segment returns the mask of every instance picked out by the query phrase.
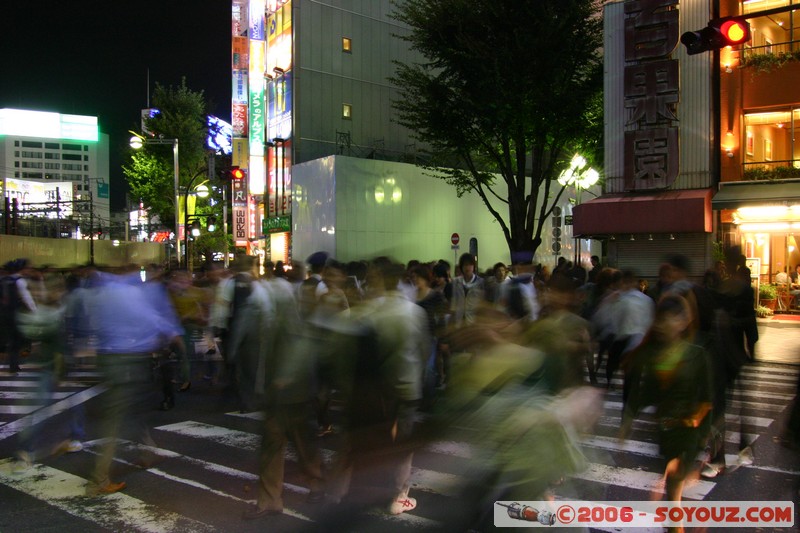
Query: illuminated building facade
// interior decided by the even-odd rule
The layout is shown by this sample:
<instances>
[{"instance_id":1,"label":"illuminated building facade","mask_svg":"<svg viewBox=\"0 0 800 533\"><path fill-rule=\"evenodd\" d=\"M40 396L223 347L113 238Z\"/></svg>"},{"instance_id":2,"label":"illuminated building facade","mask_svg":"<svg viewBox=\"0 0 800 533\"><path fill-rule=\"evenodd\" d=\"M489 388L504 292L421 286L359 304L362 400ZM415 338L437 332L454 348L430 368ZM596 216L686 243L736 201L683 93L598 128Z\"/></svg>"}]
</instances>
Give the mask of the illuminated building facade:
<instances>
[{"instance_id":1,"label":"illuminated building facade","mask_svg":"<svg viewBox=\"0 0 800 533\"><path fill-rule=\"evenodd\" d=\"M754 39L742 46L688 56L680 40L681 33L704 29L712 18L743 15L792 4L789 0L667 0L661 1L629 0L604 6L606 78L604 92L606 125L605 136L605 195L575 208L575 232L605 241L609 264L638 272L641 276L656 279L659 265L669 253L683 253L691 259L692 277L697 280L714 264L714 242L741 246L747 258L759 258L762 281L768 280L779 264L798 263L792 229L800 220L800 182L792 180L800 161L792 138L798 120L800 61L789 61L765 74L756 65L775 62L782 52L798 50L797 34L798 18L792 11L749 19Z\"/></svg>"},{"instance_id":2,"label":"illuminated building facade","mask_svg":"<svg viewBox=\"0 0 800 533\"><path fill-rule=\"evenodd\" d=\"M234 240L237 246L246 247L250 253L262 252L273 260L288 260L291 248L292 206L292 166L332 155L338 155L394 161L413 160L416 145L409 132L391 120L391 100L398 93L387 79L394 71L393 60L408 60L411 53L393 35L405 30L389 17L392 7L390 0L353 3L340 0L325 2L310 0L232 0L232 88L233 164L247 170L247 183L235 184L232 199Z\"/></svg>"},{"instance_id":3,"label":"illuminated building facade","mask_svg":"<svg viewBox=\"0 0 800 533\"><path fill-rule=\"evenodd\" d=\"M108 135L99 133L97 117L13 109L0 109L0 185L3 197L8 199L11 206L15 197L22 216L29 218L80 218L79 233L88 234L88 210L91 205L94 229L110 226L109 146ZM79 203L72 205L72 200L85 200ZM87 203L91 191L91 204Z\"/></svg>"},{"instance_id":4,"label":"illuminated building facade","mask_svg":"<svg viewBox=\"0 0 800 533\"><path fill-rule=\"evenodd\" d=\"M726 243L740 245L760 283L774 283L776 274L783 270L792 271L800 262L800 252L797 241L800 235L800 99L800 14L794 8L800 8L798 0L720 1L720 14L725 15L750 15L751 41L739 49L722 49L719 55L720 89L720 142L721 178L720 191L714 198L714 208L720 211L721 227ZM777 10L783 11L759 16L760 12Z\"/></svg>"}]
</instances>

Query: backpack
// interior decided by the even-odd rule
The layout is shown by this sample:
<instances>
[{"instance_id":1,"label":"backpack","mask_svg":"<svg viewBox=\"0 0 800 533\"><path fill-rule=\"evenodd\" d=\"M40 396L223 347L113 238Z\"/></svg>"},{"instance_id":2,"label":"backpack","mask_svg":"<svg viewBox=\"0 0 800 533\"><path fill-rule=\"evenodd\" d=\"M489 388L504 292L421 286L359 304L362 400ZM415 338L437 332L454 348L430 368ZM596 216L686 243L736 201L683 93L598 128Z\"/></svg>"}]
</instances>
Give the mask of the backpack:
<instances>
[{"instance_id":1,"label":"backpack","mask_svg":"<svg viewBox=\"0 0 800 533\"><path fill-rule=\"evenodd\" d=\"M316 293L318 285L321 283L321 280L315 277L309 277L301 282L301 283L298 295L298 308L301 318L307 319L312 316L318 303Z\"/></svg>"},{"instance_id":2,"label":"backpack","mask_svg":"<svg viewBox=\"0 0 800 533\"><path fill-rule=\"evenodd\" d=\"M241 309L253 291L253 277L246 273L237 273L233 279L234 287L233 296L231 304L231 310L229 322L229 330L232 329L231 324L235 321L236 317L241 311Z\"/></svg>"},{"instance_id":3,"label":"backpack","mask_svg":"<svg viewBox=\"0 0 800 533\"><path fill-rule=\"evenodd\" d=\"M17 310L20 308L21 300L17 284L18 277L10 275L3 277L0 281L0 322L6 324L13 323Z\"/></svg>"}]
</instances>

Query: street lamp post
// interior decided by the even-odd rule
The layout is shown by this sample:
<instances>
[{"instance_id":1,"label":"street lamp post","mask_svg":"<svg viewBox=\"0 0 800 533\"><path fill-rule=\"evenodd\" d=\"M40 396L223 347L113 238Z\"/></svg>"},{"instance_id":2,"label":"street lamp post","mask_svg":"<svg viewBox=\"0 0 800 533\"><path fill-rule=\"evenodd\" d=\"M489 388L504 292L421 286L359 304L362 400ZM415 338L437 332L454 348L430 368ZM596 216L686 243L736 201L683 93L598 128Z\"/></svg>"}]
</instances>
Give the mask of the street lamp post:
<instances>
[{"instance_id":1,"label":"street lamp post","mask_svg":"<svg viewBox=\"0 0 800 533\"><path fill-rule=\"evenodd\" d=\"M202 176L202 174L197 174L190 182L187 188L185 189L183 198L184 202L184 246L186 257L185 265L188 271L192 272L192 264L189 251L189 222L190 218L189 211L189 205L188 198L191 193L192 187L196 179ZM200 197L204 197L208 196L208 190L203 185L198 185L198 189L195 194ZM204 188L201 192L200 187L204 187ZM194 214L192 218L197 218Z\"/></svg>"},{"instance_id":2,"label":"street lamp post","mask_svg":"<svg viewBox=\"0 0 800 533\"><path fill-rule=\"evenodd\" d=\"M145 144L167 145L172 143L173 149L174 177L174 194L175 212L174 216L175 232L175 248L178 261L178 265L180 265L181 259L180 232L180 227L179 204L180 200L179 179L179 142L177 138L173 139L159 138L146 138L140 135L134 133L130 140L130 146L135 149L139 149Z\"/></svg>"},{"instance_id":3,"label":"street lamp post","mask_svg":"<svg viewBox=\"0 0 800 533\"><path fill-rule=\"evenodd\" d=\"M565 187L571 186L575 188L576 192L576 196L575 205L580 205L581 199L581 191L595 185L599 180L600 176L597 170L587 166L587 160L577 153L572 159L569 168L563 170L557 179L558 183ZM575 238L576 243L575 248L575 265L579 264L580 258L580 240Z\"/></svg>"}]
</instances>

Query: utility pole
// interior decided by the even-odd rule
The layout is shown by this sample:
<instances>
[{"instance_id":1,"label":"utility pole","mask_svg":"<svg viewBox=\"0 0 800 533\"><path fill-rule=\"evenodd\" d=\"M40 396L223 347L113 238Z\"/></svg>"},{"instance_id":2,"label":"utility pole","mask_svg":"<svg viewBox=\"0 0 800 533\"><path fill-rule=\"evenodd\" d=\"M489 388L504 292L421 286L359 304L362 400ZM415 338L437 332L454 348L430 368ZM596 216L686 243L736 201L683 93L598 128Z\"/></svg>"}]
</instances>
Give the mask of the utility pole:
<instances>
[{"instance_id":1,"label":"utility pole","mask_svg":"<svg viewBox=\"0 0 800 533\"><path fill-rule=\"evenodd\" d=\"M94 266L95 262L94 249L94 238L93 215L93 193L90 189L89 194L89 199L90 215L89 219L90 241L90 265Z\"/></svg>"}]
</instances>

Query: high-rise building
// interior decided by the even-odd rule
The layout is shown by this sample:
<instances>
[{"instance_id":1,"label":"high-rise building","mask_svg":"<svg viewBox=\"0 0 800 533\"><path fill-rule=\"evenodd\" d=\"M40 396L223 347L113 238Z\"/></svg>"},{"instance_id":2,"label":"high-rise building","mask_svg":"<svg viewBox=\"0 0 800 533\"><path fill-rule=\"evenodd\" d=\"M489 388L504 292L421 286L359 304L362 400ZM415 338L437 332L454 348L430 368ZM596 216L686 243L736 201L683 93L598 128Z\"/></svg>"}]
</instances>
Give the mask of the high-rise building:
<instances>
[{"instance_id":1,"label":"high-rise building","mask_svg":"<svg viewBox=\"0 0 800 533\"><path fill-rule=\"evenodd\" d=\"M368 2L293 0L232 0L232 118L234 141L233 164L247 170L247 184L235 184L233 201L234 239L238 246L258 247L258 237L263 234L259 222L264 217L272 230L288 229L291 207L292 165L336 154L393 161L412 160L417 148L410 132L391 120L391 102L399 93L388 80L394 69L393 61L406 61L414 55L394 36L407 30L390 18L392 3L388 0L372 0ZM277 231L268 238L273 257L284 259L289 247L288 231Z\"/></svg>"},{"instance_id":2,"label":"high-rise building","mask_svg":"<svg viewBox=\"0 0 800 533\"><path fill-rule=\"evenodd\" d=\"M10 109L0 109L0 164L2 195L11 207L15 200L20 214L25 219L58 219L73 221L74 236L89 235L89 223L96 228L108 227L110 220L109 146L108 135L99 132L97 117L61 114L50 112Z\"/></svg>"}]
</instances>

